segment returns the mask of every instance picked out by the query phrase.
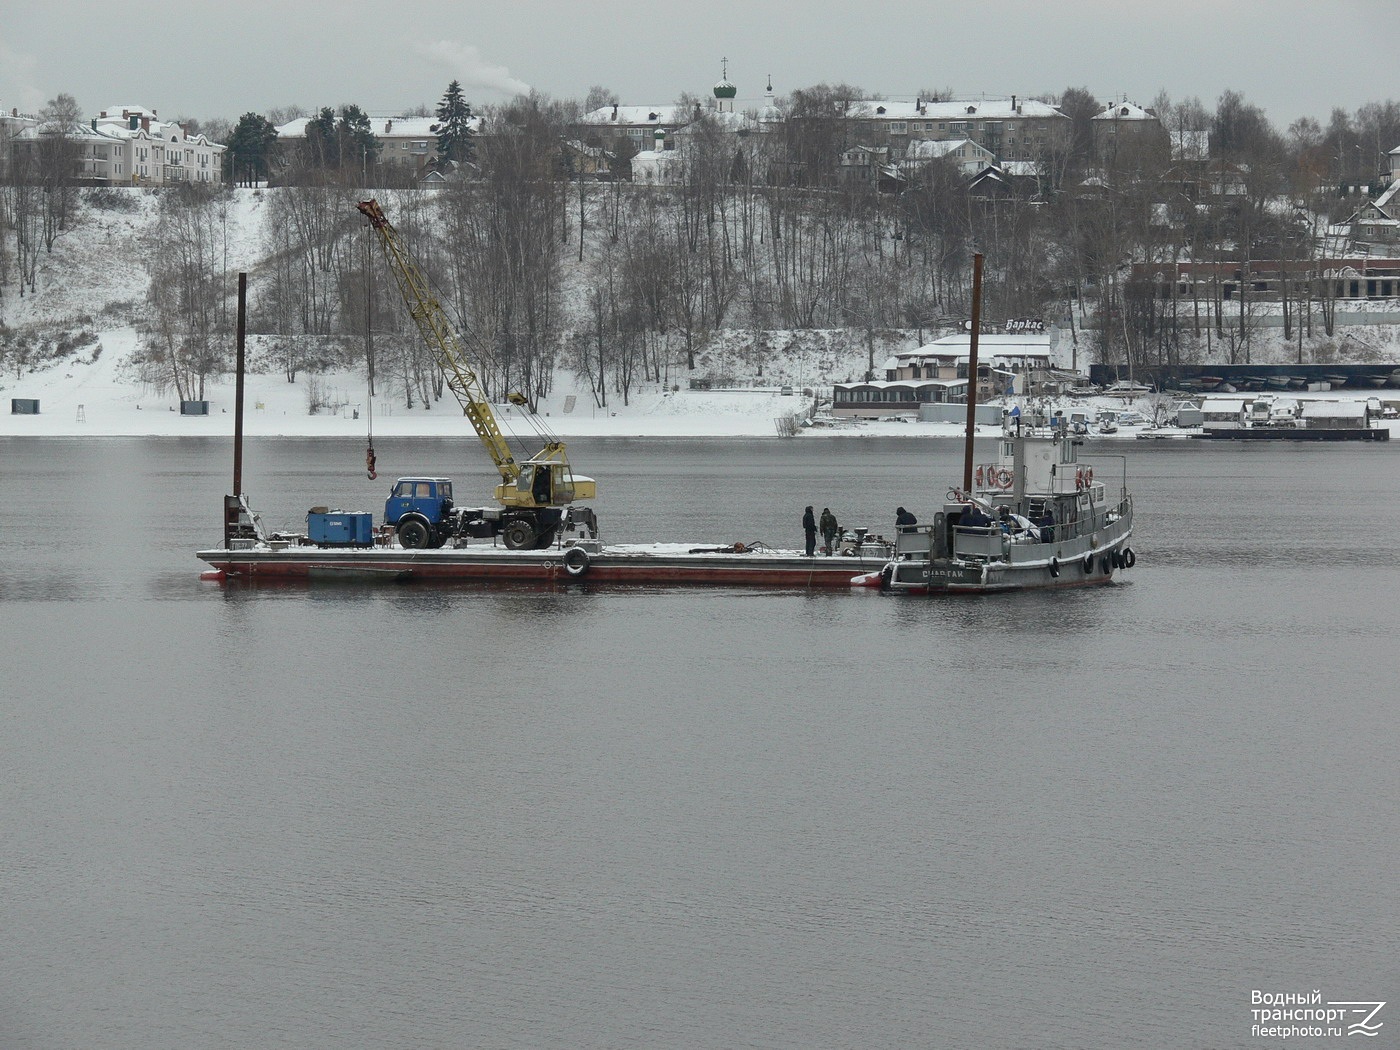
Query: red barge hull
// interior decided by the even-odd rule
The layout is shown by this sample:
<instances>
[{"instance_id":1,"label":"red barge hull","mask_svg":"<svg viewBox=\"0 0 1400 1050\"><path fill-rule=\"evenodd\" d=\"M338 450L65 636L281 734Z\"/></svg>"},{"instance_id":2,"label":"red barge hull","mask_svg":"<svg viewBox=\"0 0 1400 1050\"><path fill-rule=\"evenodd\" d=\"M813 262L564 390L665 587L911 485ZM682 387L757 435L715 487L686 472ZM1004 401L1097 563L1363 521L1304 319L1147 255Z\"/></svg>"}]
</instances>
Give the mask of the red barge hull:
<instances>
[{"instance_id":1,"label":"red barge hull","mask_svg":"<svg viewBox=\"0 0 1400 1050\"><path fill-rule=\"evenodd\" d=\"M325 549L297 547L285 549L205 550L196 555L225 578L258 581L322 580L329 579L396 582L431 581L480 582L575 582L592 584L750 586L774 588L849 588L855 577L879 571L886 559L854 556L806 557L797 552L763 550L744 552L660 552L643 548L605 548L582 559L566 550L512 551L489 547L427 550Z\"/></svg>"}]
</instances>

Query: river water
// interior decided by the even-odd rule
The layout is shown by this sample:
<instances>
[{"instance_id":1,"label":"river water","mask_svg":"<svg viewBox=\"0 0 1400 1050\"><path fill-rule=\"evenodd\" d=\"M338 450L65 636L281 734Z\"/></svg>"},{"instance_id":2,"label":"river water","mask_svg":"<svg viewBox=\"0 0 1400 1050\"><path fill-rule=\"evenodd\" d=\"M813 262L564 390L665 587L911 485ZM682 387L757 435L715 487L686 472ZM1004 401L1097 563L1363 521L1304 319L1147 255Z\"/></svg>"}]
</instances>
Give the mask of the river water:
<instances>
[{"instance_id":1,"label":"river water","mask_svg":"<svg viewBox=\"0 0 1400 1050\"><path fill-rule=\"evenodd\" d=\"M0 1044L7 1048L375 1047L1220 1047L1277 1045L1251 1035L1253 993L1320 992L1324 1001L1400 1000L1396 690L1400 536L1400 472L1392 446L1258 447L1209 442L1105 442L1090 451L1126 455L1137 503L1136 566L1111 588L977 599L895 599L872 593L308 586L253 588L202 583L193 550L217 543L231 457L227 441L2 439L0 522L3 816L0 829ZM575 464L598 479L605 539L798 544L804 504L887 533L897 503L925 518L962 468L958 441L802 438L792 441L604 440L571 445ZM299 527L312 504L377 512L396 473L455 476L461 501L490 487L472 441L381 441L381 481L365 480L357 447L289 438L249 443L244 485L271 527ZM1100 459L1100 478L1122 471L1122 460Z\"/></svg>"}]
</instances>

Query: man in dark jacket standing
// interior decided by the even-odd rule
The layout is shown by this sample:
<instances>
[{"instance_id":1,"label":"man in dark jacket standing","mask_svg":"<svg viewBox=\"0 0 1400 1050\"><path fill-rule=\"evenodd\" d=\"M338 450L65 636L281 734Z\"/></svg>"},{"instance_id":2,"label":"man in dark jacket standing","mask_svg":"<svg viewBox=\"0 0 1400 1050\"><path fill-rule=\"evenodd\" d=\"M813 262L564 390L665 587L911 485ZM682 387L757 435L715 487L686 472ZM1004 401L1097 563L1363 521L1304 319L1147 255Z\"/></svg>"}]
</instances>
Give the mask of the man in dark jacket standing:
<instances>
[{"instance_id":1,"label":"man in dark jacket standing","mask_svg":"<svg viewBox=\"0 0 1400 1050\"><path fill-rule=\"evenodd\" d=\"M802 522L805 536L806 550L806 558L814 557L817 531L817 525L812 505L806 507Z\"/></svg>"}]
</instances>

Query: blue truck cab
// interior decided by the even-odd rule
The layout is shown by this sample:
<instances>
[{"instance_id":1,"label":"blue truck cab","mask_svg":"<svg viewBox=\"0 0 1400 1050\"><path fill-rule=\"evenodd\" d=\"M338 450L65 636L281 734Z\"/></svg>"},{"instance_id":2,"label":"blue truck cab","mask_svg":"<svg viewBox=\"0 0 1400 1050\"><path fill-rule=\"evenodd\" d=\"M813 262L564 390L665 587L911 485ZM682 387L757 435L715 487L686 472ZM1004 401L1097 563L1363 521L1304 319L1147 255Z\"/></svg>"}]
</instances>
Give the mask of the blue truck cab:
<instances>
[{"instance_id":1,"label":"blue truck cab","mask_svg":"<svg viewBox=\"0 0 1400 1050\"><path fill-rule=\"evenodd\" d=\"M440 546L452 531L453 502L452 481L442 478L409 477L398 479L386 501L384 519L385 523L396 528L400 542L404 547L419 548Z\"/></svg>"}]
</instances>

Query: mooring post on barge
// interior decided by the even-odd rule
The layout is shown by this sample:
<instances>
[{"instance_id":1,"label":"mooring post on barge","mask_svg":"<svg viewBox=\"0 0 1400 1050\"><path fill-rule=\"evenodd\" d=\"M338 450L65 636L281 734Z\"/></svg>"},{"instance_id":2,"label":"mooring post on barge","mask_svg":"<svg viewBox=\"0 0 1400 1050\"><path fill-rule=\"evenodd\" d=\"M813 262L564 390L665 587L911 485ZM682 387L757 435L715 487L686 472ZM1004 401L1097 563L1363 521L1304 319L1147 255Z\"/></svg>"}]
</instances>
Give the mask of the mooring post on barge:
<instances>
[{"instance_id":1,"label":"mooring post on barge","mask_svg":"<svg viewBox=\"0 0 1400 1050\"><path fill-rule=\"evenodd\" d=\"M234 538L248 535L248 527L243 518L242 495L242 455L244 403L247 273L241 271L238 275L238 289L236 335L236 375L235 398L233 472L232 495L225 496L224 513L224 549L232 549Z\"/></svg>"},{"instance_id":2,"label":"mooring post on barge","mask_svg":"<svg viewBox=\"0 0 1400 1050\"><path fill-rule=\"evenodd\" d=\"M980 324L980 305L983 256L979 251L973 255L973 280L969 351L967 409L962 490L967 493L973 492L974 467L973 469L978 356L978 343Z\"/></svg>"}]
</instances>

